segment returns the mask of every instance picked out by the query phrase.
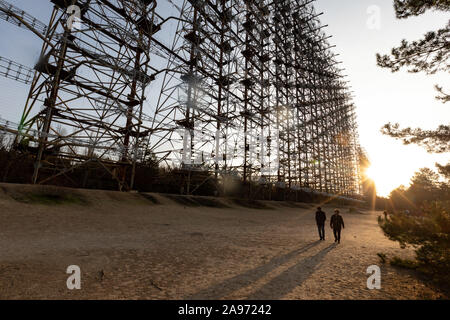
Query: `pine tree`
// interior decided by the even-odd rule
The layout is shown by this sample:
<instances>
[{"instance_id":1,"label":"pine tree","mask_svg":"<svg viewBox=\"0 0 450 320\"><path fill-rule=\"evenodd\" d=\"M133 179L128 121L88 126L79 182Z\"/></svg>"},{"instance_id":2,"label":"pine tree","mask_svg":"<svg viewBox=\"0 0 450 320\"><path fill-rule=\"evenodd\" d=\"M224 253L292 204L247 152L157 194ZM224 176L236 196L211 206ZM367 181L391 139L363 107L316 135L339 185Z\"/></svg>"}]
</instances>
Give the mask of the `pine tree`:
<instances>
[{"instance_id":1,"label":"pine tree","mask_svg":"<svg viewBox=\"0 0 450 320\"><path fill-rule=\"evenodd\" d=\"M450 218L449 203L441 202L433 202L428 204L424 210L426 214L419 216L413 216L402 213L397 213L391 214L385 218L379 217L379 224L383 231L391 240L398 241L403 248L409 245L415 247L416 257L416 261L409 261L396 258L390 260L393 265L412 267L432 277L434 281L448 293L450 290L450 260Z\"/></svg>"},{"instance_id":2,"label":"pine tree","mask_svg":"<svg viewBox=\"0 0 450 320\"><path fill-rule=\"evenodd\" d=\"M407 68L410 73L424 72L427 74L434 74L437 72L448 72L450 68L449 60L450 56L450 21L446 26L436 31L430 31L420 40L409 42L404 39L399 47L393 48L390 55L383 55L377 54L377 64L381 67L390 69L392 72L396 72L403 68ZM450 152L450 126L446 124L441 125L435 130L423 130L419 128L415 129L409 128L401 129L399 125L388 123L382 129L383 133L392 137L402 140L404 144L417 144L426 148L428 152L437 153ZM394 0L394 8L398 19L404 19L422 14L429 10L448 12L450 11L450 0ZM436 89L438 93L437 99L445 103L450 100L450 95L441 87L436 84Z\"/></svg>"}]
</instances>

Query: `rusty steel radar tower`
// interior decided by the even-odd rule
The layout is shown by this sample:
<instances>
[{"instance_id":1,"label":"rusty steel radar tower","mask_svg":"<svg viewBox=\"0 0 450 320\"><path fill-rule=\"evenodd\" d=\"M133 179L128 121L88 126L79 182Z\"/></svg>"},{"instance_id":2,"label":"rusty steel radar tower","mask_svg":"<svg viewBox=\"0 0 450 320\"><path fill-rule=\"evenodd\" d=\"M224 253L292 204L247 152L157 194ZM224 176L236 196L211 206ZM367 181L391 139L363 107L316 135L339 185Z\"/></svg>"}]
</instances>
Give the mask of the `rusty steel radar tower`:
<instances>
[{"instance_id":1,"label":"rusty steel radar tower","mask_svg":"<svg viewBox=\"0 0 450 320\"><path fill-rule=\"evenodd\" d=\"M148 145L158 158L170 165L177 164L188 170L209 170L217 175L237 174L244 181L275 185L283 189L312 191L349 196L360 193L359 170L357 152L359 145L353 104L349 92L329 43L311 1L305 0L241 0L186 0L179 6L180 18L155 113Z\"/></svg>"},{"instance_id":2,"label":"rusty steel radar tower","mask_svg":"<svg viewBox=\"0 0 450 320\"><path fill-rule=\"evenodd\" d=\"M133 170L141 150L140 142L146 134L142 118L146 87L152 79L149 74L151 36L159 30L154 24L156 2L143 0L127 1L111 1L93 0L77 1L51 0L54 6L49 25L26 23L19 10L12 6L3 6L9 17L33 31L44 40L40 59L35 67L36 73L32 81L25 109L18 128L19 145L24 140L31 141L27 147L36 149L36 164L32 182L45 183L64 176L76 167L86 167L86 180L90 167L94 164L100 166L117 181L120 190L127 190L133 186ZM30 116L36 108L41 109L36 114Z\"/></svg>"},{"instance_id":3,"label":"rusty steel radar tower","mask_svg":"<svg viewBox=\"0 0 450 320\"><path fill-rule=\"evenodd\" d=\"M359 146L354 106L348 85L330 44L311 0L66 0L51 0L54 9L48 26L5 1L0 0L0 18L32 31L44 41L41 57L33 70L5 58L0 58L0 75L32 85L23 115L16 129L0 123L0 128L16 134L16 144L34 150L36 161L33 177L33 183L53 183L58 179L70 179L67 173L84 168L82 181L88 181L92 167L102 167L121 190L132 190L136 167L150 156L161 166L176 168L190 177L193 172L207 172L207 178L215 180L218 185L230 176L247 184L282 190L287 193L300 190L331 195L351 197L361 193L358 152ZM189 178L184 193L194 193ZM165 9L156 12L161 4Z\"/></svg>"}]
</instances>

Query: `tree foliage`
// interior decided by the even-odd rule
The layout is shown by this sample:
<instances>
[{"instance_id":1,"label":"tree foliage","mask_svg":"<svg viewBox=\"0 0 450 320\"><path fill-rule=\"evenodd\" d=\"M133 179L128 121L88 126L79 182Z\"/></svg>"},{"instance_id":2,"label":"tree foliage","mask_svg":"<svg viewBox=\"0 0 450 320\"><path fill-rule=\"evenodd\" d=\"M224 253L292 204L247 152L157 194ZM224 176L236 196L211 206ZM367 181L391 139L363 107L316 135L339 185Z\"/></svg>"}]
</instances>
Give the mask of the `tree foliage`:
<instances>
[{"instance_id":1,"label":"tree foliage","mask_svg":"<svg viewBox=\"0 0 450 320\"><path fill-rule=\"evenodd\" d=\"M443 182L439 181L439 176L432 170L425 168L416 173L412 179L409 189L402 186L392 192L389 201L391 209L391 214L379 218L379 224L383 231L391 240L397 241L404 247L410 244L416 248L416 261L409 263L419 270L432 276L434 280L446 288L450 288L450 200L450 163L444 166L437 164L438 172L447 180ZM433 74L440 71L449 72L450 42L450 22L444 27L438 30L429 32L420 40L410 42L403 40L400 45L392 50L390 55L383 55L377 54L377 64L394 72L406 67L409 72L423 72L427 74ZM388 123L382 129L383 134L402 140L404 144L416 144L426 148L429 153L442 153L450 151L450 126L446 124L441 125L435 130L414 129L410 128L400 129L400 125ZM420 15L429 10L450 11L450 0L393 0L397 18L402 19ZM449 101L450 97L441 86L435 86L438 93L437 99L445 103ZM412 214L407 214L399 209L410 209Z\"/></svg>"},{"instance_id":2,"label":"tree foliage","mask_svg":"<svg viewBox=\"0 0 450 320\"><path fill-rule=\"evenodd\" d=\"M436 31L427 32L423 38L419 40L410 42L403 40L399 46L392 49L391 54L387 55L377 54L377 64L381 67L390 69L392 72L396 72L403 68L407 68L409 72L424 72L427 74L433 74L440 71L448 72L450 68L449 60L450 56L450 22L446 26ZM389 123L382 128L383 133L394 138L402 140L406 144L414 143L426 148L428 152L435 153L441 153L450 151L450 126L446 124L442 125L436 130L427 130L407 128L405 129L400 129L398 124L393 124ZM402 19L420 15L424 13L428 10L434 10L446 12L450 11L450 0L394 0L394 7L397 18ZM436 85L438 94L435 98L445 103L450 100L450 95L440 86Z\"/></svg>"},{"instance_id":3,"label":"tree foliage","mask_svg":"<svg viewBox=\"0 0 450 320\"><path fill-rule=\"evenodd\" d=\"M449 11L450 9L450 2L447 0L394 0L394 6L397 18L402 19L423 14L428 10L432 10Z\"/></svg>"},{"instance_id":4,"label":"tree foliage","mask_svg":"<svg viewBox=\"0 0 450 320\"><path fill-rule=\"evenodd\" d=\"M420 216L409 215L399 212L391 214L385 218L379 217L379 224L383 231L391 240L398 241L403 248L409 245L413 245L416 249L416 265L419 270L431 276L438 283L448 288L450 287L450 248L450 213L448 203L442 202L434 202L424 207L424 214Z\"/></svg>"},{"instance_id":5,"label":"tree foliage","mask_svg":"<svg viewBox=\"0 0 450 320\"><path fill-rule=\"evenodd\" d=\"M409 188L402 186L392 192L389 201L391 205L390 214L379 218L379 224L385 234L392 240L399 242L403 248L409 245L414 246L416 251L416 261L408 261L397 258L391 259L391 264L403 266L411 266L431 276L434 280L448 289L450 288L450 238L450 190L448 182L440 182L439 175L429 168L423 168L416 173L411 180L411 184ZM450 166L441 166L445 172ZM404 209L408 209L409 214L405 213Z\"/></svg>"},{"instance_id":6,"label":"tree foliage","mask_svg":"<svg viewBox=\"0 0 450 320\"><path fill-rule=\"evenodd\" d=\"M409 68L408 71L413 73L424 72L427 74L434 74L439 71L448 71L450 66L449 66L448 62L450 54L450 44L449 40L450 34L450 23L447 26L437 31L432 31L425 34L424 38L419 40L410 42L406 40L402 40L401 45L392 49L391 55L383 55L377 54L377 64L382 67L391 69L392 72L396 72L405 67Z\"/></svg>"},{"instance_id":7,"label":"tree foliage","mask_svg":"<svg viewBox=\"0 0 450 320\"><path fill-rule=\"evenodd\" d=\"M436 163L436 167L437 167L440 174L442 176L449 182L450 182L450 162L445 165L443 165Z\"/></svg>"},{"instance_id":8,"label":"tree foliage","mask_svg":"<svg viewBox=\"0 0 450 320\"><path fill-rule=\"evenodd\" d=\"M450 101L450 95L445 92L443 88L437 85L436 84L435 88L438 93L438 95L436 97L437 100L439 100L443 103L448 103L446 102Z\"/></svg>"},{"instance_id":9,"label":"tree foliage","mask_svg":"<svg viewBox=\"0 0 450 320\"><path fill-rule=\"evenodd\" d=\"M412 178L409 188L402 186L392 191L389 198L391 210L400 210L407 209L413 212L420 212L421 208L428 202L433 201L443 201L450 198L449 186L449 182L440 181L440 176L432 170L428 168L421 168Z\"/></svg>"},{"instance_id":10,"label":"tree foliage","mask_svg":"<svg viewBox=\"0 0 450 320\"><path fill-rule=\"evenodd\" d=\"M416 144L425 148L428 152L433 153L445 153L450 151L450 125L441 125L435 130L425 130L418 128L414 129L410 128L400 129L399 123L393 124L389 123L384 126L381 130L382 133L390 136L397 139L401 139L405 145Z\"/></svg>"}]
</instances>

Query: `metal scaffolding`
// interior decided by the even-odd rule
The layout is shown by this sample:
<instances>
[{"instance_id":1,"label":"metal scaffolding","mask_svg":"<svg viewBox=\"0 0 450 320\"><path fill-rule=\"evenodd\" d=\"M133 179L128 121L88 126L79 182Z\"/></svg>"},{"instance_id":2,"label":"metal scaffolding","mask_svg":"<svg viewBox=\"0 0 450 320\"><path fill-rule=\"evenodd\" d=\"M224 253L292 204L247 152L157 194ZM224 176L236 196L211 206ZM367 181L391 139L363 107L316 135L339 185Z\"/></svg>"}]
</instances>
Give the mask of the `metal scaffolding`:
<instances>
[{"instance_id":1,"label":"metal scaffolding","mask_svg":"<svg viewBox=\"0 0 450 320\"><path fill-rule=\"evenodd\" d=\"M142 150L139 143L145 135L145 128L142 120L145 88L152 79L148 74L149 70L151 38L157 30L154 13L155 3L151 1L64 1L50 0L55 5L48 27L17 8L2 1L1 9L4 17L14 24L30 29L44 40L40 60L35 67L36 73L31 85L26 105L18 129L19 139L28 136L28 131L33 127L38 132L38 136L33 138L27 147L36 149L36 164L34 174L32 179L33 183L45 183L57 177L62 176L76 168L95 162L106 170L117 182L120 190L130 189L133 184L133 173L139 154ZM78 19L72 26L68 23L74 19L70 6L74 5L80 10ZM30 117L31 109L43 106L36 116ZM40 172L46 172L44 180L40 179Z\"/></svg>"},{"instance_id":2,"label":"metal scaffolding","mask_svg":"<svg viewBox=\"0 0 450 320\"><path fill-rule=\"evenodd\" d=\"M157 157L169 165L180 162L186 170L204 169L218 174L237 173L243 180L265 184L274 183L280 188L313 190L332 194L355 195L360 193L357 155L358 141L354 109L348 89L341 75L327 39L311 1L290 0L262 1L188 0L180 8L180 20L171 50L148 144Z\"/></svg>"},{"instance_id":3,"label":"metal scaffolding","mask_svg":"<svg viewBox=\"0 0 450 320\"><path fill-rule=\"evenodd\" d=\"M24 82L31 82L29 97L17 131L18 140L25 138L36 151L36 162L33 183L46 183L86 164L95 163L102 167L117 181L120 190L132 189L136 166L150 154L163 166L176 167L189 172L201 170L208 171L218 181L229 175L236 176L246 183L275 186L287 190L302 190L353 197L360 193L358 139L354 105L326 35L311 0L160 0L177 12L177 16L166 16L159 12L157 0L109 1L105 0L51 1L55 6L48 26L5 1L0 0L0 17L18 26L27 28L43 39L41 59L35 67L34 79L30 80L30 69L6 59L0 59L0 74ZM71 4L80 8L79 26L74 30L67 23L73 14L68 8ZM156 79L158 92L148 98L146 89ZM170 23L176 27L172 35L163 28ZM38 115L30 116L31 109L43 106ZM173 42L167 44L157 35L162 33ZM41 172L46 172L44 180L40 179ZM189 181L186 192L190 192Z\"/></svg>"}]
</instances>

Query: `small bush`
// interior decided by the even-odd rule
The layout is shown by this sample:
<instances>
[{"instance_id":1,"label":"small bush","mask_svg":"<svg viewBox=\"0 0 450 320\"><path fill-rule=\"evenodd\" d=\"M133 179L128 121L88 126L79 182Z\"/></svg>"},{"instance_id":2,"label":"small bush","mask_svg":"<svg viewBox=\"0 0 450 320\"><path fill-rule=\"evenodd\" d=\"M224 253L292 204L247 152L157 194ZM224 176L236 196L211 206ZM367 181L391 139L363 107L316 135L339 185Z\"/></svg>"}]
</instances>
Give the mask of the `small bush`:
<instances>
[{"instance_id":1,"label":"small bush","mask_svg":"<svg viewBox=\"0 0 450 320\"><path fill-rule=\"evenodd\" d=\"M379 217L379 224L384 232L391 240L398 241L403 248L409 245L414 246L416 255L416 261L412 262L407 261L396 258L391 261L393 264L410 268L414 267L415 269L432 277L434 281L447 289L450 287L450 202L446 201L438 201L431 203L427 203L424 207L421 214L417 215L410 215L403 213L397 213L391 214L385 218Z\"/></svg>"}]
</instances>

